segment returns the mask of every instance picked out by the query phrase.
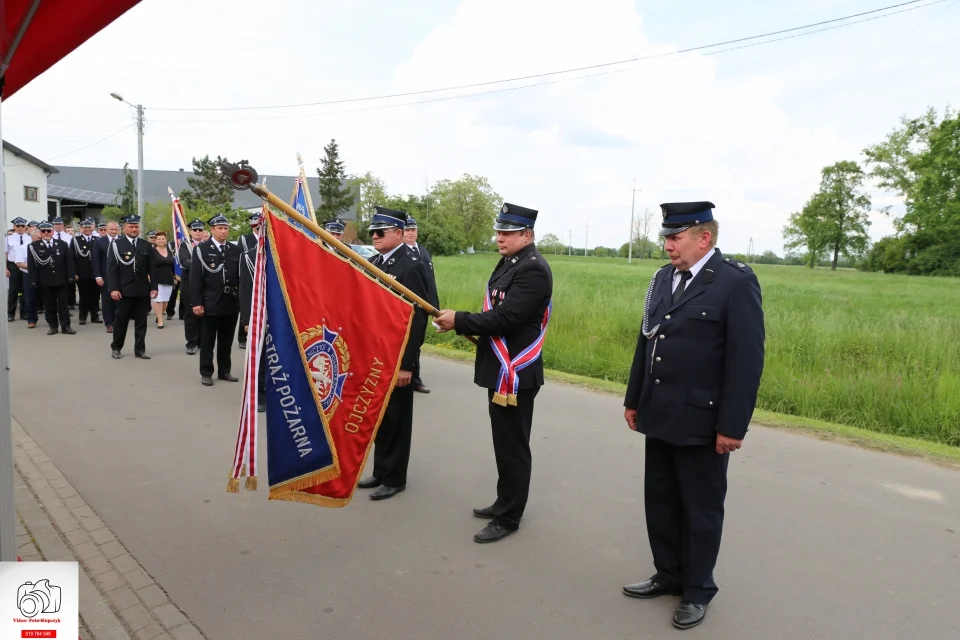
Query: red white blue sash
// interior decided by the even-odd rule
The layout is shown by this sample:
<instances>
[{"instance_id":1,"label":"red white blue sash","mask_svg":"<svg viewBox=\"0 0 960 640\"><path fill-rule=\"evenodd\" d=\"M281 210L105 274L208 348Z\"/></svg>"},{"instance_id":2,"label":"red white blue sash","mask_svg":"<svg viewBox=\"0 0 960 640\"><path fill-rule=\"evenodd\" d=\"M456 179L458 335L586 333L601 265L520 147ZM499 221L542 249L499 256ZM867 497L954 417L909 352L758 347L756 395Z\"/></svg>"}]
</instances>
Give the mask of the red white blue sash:
<instances>
[{"instance_id":1,"label":"red white blue sash","mask_svg":"<svg viewBox=\"0 0 960 640\"><path fill-rule=\"evenodd\" d=\"M493 350L501 365L497 386L492 402L500 406L517 406L517 396L519 389L519 378L518 373L533 363L540 357L545 339L546 331L552 309L552 299L548 304L542 319L540 333L536 340L511 360L505 337L501 336L490 336L489 339ZM493 308L488 288L485 292L483 312L491 311Z\"/></svg>"}]
</instances>

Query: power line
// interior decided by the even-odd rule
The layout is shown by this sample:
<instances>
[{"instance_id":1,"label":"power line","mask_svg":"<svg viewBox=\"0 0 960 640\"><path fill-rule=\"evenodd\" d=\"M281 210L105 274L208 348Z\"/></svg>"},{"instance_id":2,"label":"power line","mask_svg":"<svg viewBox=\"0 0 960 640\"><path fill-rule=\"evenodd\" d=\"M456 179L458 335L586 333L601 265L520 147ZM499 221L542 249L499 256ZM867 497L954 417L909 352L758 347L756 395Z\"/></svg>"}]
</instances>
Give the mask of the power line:
<instances>
[{"instance_id":1,"label":"power line","mask_svg":"<svg viewBox=\"0 0 960 640\"><path fill-rule=\"evenodd\" d=\"M68 156L101 143L134 126L134 124L129 124L121 129L95 142L67 153L46 158L52 160Z\"/></svg>"},{"instance_id":2,"label":"power line","mask_svg":"<svg viewBox=\"0 0 960 640\"><path fill-rule=\"evenodd\" d=\"M626 64L730 45L811 28L848 20L920 3L925 0L911 0L875 9L785 29L683 49L627 59L523 76L448 87L366 97L304 103L234 107L151 107L151 111L235 111L281 109L320 106L387 99L466 89L547 77ZM920 6L911 6L908 10L913 10L940 3L947 0L936 0ZM897 11L877 17L885 17L904 11ZM856 24L864 21L857 21L849 24Z\"/></svg>"},{"instance_id":3,"label":"power line","mask_svg":"<svg viewBox=\"0 0 960 640\"><path fill-rule=\"evenodd\" d=\"M574 81L629 71L633 68L625 68L602 71L583 75L476 92L414 101L303 114L230 118L213 118L189 120L175 119L153 119L153 123L222 123L288 119L362 112L448 101L519 90L548 85ZM702 53L705 57L773 43L855 25L864 22L885 18L897 14L924 8L950 0L934 0L926 4L910 7L878 16L874 16L843 24L830 26L812 31L789 35L778 38ZM660 54L636 60L645 60L656 57L672 56L684 52L694 51L696 49L686 49L682 51ZM451 89L437 89L409 94L395 94L399 96L443 91ZM362 98L354 100L359 101L382 99L389 96L383 96L376 98ZM349 100L314 104L333 104L355 101ZM674 61L682 61L690 58L675 58ZM500 82L508 82L513 80L505 80Z\"/></svg>"}]
</instances>

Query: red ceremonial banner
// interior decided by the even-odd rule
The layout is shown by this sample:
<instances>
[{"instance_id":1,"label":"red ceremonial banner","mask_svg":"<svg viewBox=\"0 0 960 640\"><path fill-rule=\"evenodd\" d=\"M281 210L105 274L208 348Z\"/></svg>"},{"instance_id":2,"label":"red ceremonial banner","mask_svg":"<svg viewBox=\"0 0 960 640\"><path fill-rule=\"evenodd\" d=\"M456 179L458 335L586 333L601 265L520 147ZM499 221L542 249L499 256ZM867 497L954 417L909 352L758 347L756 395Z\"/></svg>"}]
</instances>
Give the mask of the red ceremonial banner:
<instances>
[{"instance_id":1,"label":"red ceremonial banner","mask_svg":"<svg viewBox=\"0 0 960 640\"><path fill-rule=\"evenodd\" d=\"M392 393L413 320L414 306L350 261L270 212L267 218L267 250L274 262L289 314L296 328L301 355L313 386L340 473L338 477L318 484L293 490L271 491L270 498L338 507L349 505ZM268 351L267 376L271 376Z\"/></svg>"}]
</instances>

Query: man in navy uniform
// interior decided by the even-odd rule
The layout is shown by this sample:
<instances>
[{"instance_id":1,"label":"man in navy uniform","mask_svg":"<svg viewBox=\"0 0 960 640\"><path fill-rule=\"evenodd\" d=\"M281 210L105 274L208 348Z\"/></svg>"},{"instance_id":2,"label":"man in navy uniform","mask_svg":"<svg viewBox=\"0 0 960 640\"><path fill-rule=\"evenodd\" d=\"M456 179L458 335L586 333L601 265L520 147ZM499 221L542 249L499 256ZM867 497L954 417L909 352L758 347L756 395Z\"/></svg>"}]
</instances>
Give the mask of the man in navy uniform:
<instances>
[{"instance_id":1,"label":"man in navy uniform","mask_svg":"<svg viewBox=\"0 0 960 640\"><path fill-rule=\"evenodd\" d=\"M76 284L79 296L79 325L85 325L88 313L93 324L100 324L100 293L94 269L94 249L97 239L93 234L94 223L92 219L86 218L81 223L81 234L74 238L72 246L76 268Z\"/></svg>"},{"instance_id":2,"label":"man in navy uniform","mask_svg":"<svg viewBox=\"0 0 960 640\"><path fill-rule=\"evenodd\" d=\"M224 215L218 214L209 220L211 238L195 247L191 259L189 291L193 312L200 320L200 365L201 383L205 386L213 386L214 358L214 346L216 351L218 379L235 383L239 379L231 374L231 354L239 313L239 279L242 254L238 246L228 241L229 222Z\"/></svg>"},{"instance_id":3,"label":"man in navy uniform","mask_svg":"<svg viewBox=\"0 0 960 640\"><path fill-rule=\"evenodd\" d=\"M411 447L414 399L411 381L422 344L427 320L426 313L416 306L407 345L401 360L398 378L375 439L373 475L359 481L357 486L362 489L380 487L369 496L374 500L383 500L394 496L405 489ZM377 254L369 260L421 298L427 296L427 273L423 263L403 241L403 232L406 216L404 212L377 206L369 228Z\"/></svg>"},{"instance_id":4,"label":"man in navy uniform","mask_svg":"<svg viewBox=\"0 0 960 640\"><path fill-rule=\"evenodd\" d=\"M458 335L478 336L475 363L475 384L487 389L493 443L498 472L497 499L491 506L472 510L476 517L492 521L473 538L478 543L496 542L518 530L528 500L532 463L530 440L535 399L544 380L541 352L552 300L552 272L544 257L536 250L534 228L538 211L504 202L494 225L500 258L488 282L484 310L480 313L444 310L434 321L443 332L454 328Z\"/></svg>"},{"instance_id":5,"label":"man in navy uniform","mask_svg":"<svg viewBox=\"0 0 960 640\"><path fill-rule=\"evenodd\" d=\"M202 241L205 230L204 222L198 218L189 223L191 240L180 244L178 252L178 258L181 265L181 285L180 289L181 305L185 307L183 312L184 330L186 345L186 355L192 355L196 354L200 339L200 320L193 312L193 304L190 298L190 284L193 249Z\"/></svg>"},{"instance_id":6,"label":"man in navy uniform","mask_svg":"<svg viewBox=\"0 0 960 640\"><path fill-rule=\"evenodd\" d=\"M119 232L119 225L113 221L103 223L103 231L93 246L93 271L96 283L99 287L103 319L107 333L112 333L116 310L116 303L111 296L106 281L109 254L113 242L117 239Z\"/></svg>"},{"instance_id":7,"label":"man in navy uniform","mask_svg":"<svg viewBox=\"0 0 960 640\"><path fill-rule=\"evenodd\" d=\"M345 226L343 222L336 218L324 222L324 229L332 235L338 240L342 242L343 235L345 230Z\"/></svg>"},{"instance_id":8,"label":"man in navy uniform","mask_svg":"<svg viewBox=\"0 0 960 640\"><path fill-rule=\"evenodd\" d=\"M70 335L77 333L71 328L67 289L69 282L74 281L75 271L73 257L68 244L64 241L53 238L54 226L48 222L44 222L39 225L41 238L30 245L27 258L29 286L33 286L43 300L45 318L49 326L48 335L53 335L59 332Z\"/></svg>"},{"instance_id":9,"label":"man in navy uniform","mask_svg":"<svg viewBox=\"0 0 960 640\"><path fill-rule=\"evenodd\" d=\"M439 307L432 255L423 245L418 242L418 225L416 219L408 215L406 221L404 232L404 241L408 245L427 267L428 277L428 294L424 299L435 307ZM422 393L430 393L430 389L424 385L420 376L420 362L418 361L413 380L414 391Z\"/></svg>"},{"instance_id":10,"label":"man in navy uniform","mask_svg":"<svg viewBox=\"0 0 960 640\"><path fill-rule=\"evenodd\" d=\"M116 303L114 332L111 346L113 359L121 359L130 319L134 320L134 356L141 359L151 359L146 352L145 341L147 330L147 317L152 299L156 297L158 292L157 278L151 274L152 264L152 244L139 236L141 218L134 213L123 218L123 234L114 240L109 250L106 283L112 299Z\"/></svg>"},{"instance_id":11,"label":"man in navy uniform","mask_svg":"<svg viewBox=\"0 0 960 640\"><path fill-rule=\"evenodd\" d=\"M673 626L686 630L703 622L707 606L719 589L712 578L721 542L729 454L741 447L754 409L763 368L765 331L759 282L749 265L724 257L716 247L718 228L711 202L662 203L662 235L670 263L657 271L648 289L643 319L624 402L627 427L646 435L644 494L648 536L656 572L649 580L622 587L625 595L642 599L674 594L682 597L673 617Z\"/></svg>"}]
</instances>

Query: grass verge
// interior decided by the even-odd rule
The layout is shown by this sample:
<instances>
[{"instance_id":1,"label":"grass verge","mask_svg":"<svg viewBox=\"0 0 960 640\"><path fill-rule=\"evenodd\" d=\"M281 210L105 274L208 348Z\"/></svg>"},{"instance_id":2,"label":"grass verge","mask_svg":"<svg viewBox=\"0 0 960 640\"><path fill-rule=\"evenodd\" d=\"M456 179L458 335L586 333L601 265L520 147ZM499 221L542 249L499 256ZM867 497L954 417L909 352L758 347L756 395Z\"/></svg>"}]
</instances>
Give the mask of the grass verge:
<instances>
[{"instance_id":1,"label":"grass verge","mask_svg":"<svg viewBox=\"0 0 960 640\"><path fill-rule=\"evenodd\" d=\"M754 412L753 422L766 427L791 429L812 435L825 440L850 444L875 450L918 458L955 468L960 469L960 448L908 437L875 432L860 428L812 419L776 413L759 409ZM546 379L605 394L622 396L627 385L616 382L597 379L551 370L545 370ZM458 361L472 363L474 359L473 352L427 344L421 347L424 353Z\"/></svg>"}]
</instances>

